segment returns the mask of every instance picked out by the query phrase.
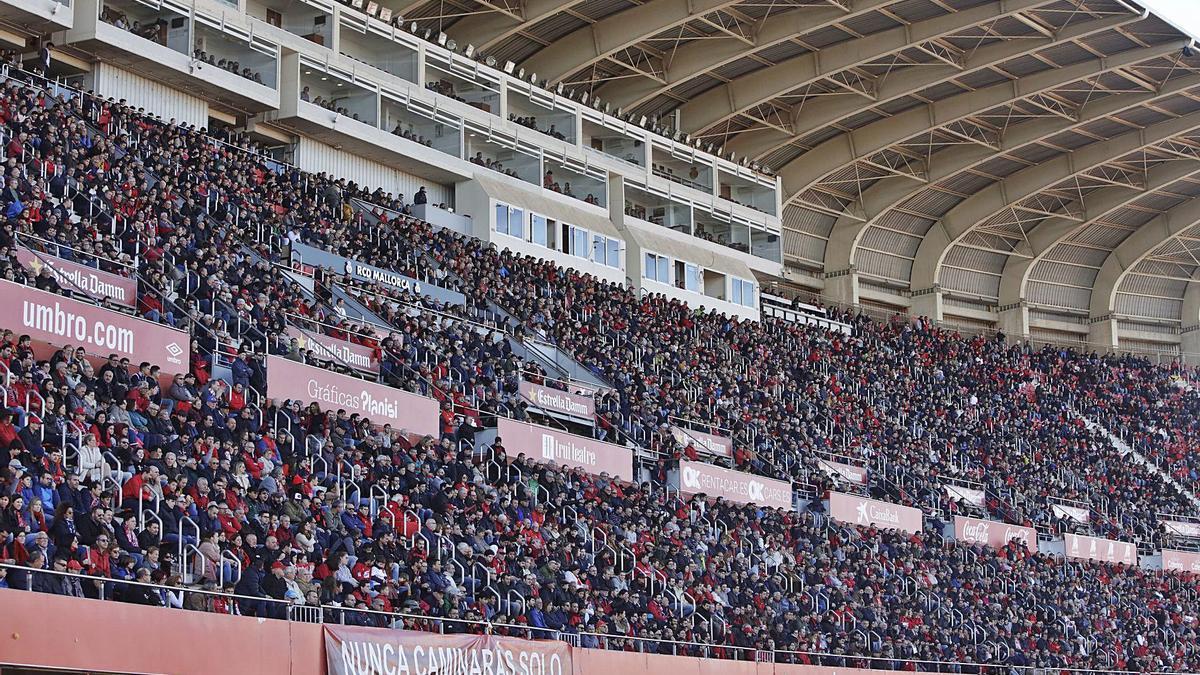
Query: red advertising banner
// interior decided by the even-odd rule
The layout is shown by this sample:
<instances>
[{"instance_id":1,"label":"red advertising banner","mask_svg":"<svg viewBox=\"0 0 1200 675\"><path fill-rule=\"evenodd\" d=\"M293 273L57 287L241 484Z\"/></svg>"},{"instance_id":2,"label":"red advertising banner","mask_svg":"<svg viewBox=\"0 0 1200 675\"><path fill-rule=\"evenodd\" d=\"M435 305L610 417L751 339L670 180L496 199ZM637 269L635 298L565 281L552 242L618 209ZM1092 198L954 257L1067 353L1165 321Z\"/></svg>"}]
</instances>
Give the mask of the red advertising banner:
<instances>
[{"instance_id":1,"label":"red advertising banner","mask_svg":"<svg viewBox=\"0 0 1200 675\"><path fill-rule=\"evenodd\" d=\"M371 348L315 332L289 325L285 329L286 334L297 340L301 349L313 351L318 358L342 364L360 371L377 375L380 371L379 362Z\"/></svg>"},{"instance_id":2,"label":"red advertising banner","mask_svg":"<svg viewBox=\"0 0 1200 675\"><path fill-rule=\"evenodd\" d=\"M92 267L40 252L36 253L26 248L18 246L15 251L18 261L35 275L40 273L43 268L49 269L62 287L73 292L86 294L97 301L107 299L113 303L132 308L137 306L137 280L96 269Z\"/></svg>"},{"instance_id":3,"label":"red advertising banner","mask_svg":"<svg viewBox=\"0 0 1200 675\"><path fill-rule=\"evenodd\" d=\"M1097 561L1111 563L1120 563L1130 566L1137 564L1137 556L1136 545L1132 543L1108 539L1065 533L1064 538L1065 555L1069 558Z\"/></svg>"},{"instance_id":4,"label":"red advertising banner","mask_svg":"<svg viewBox=\"0 0 1200 675\"><path fill-rule=\"evenodd\" d=\"M732 440L728 437L672 426L671 433L676 442L683 446L691 444L698 450L715 456L732 457L733 453Z\"/></svg>"},{"instance_id":5,"label":"red advertising banner","mask_svg":"<svg viewBox=\"0 0 1200 675\"><path fill-rule=\"evenodd\" d=\"M187 333L78 300L68 298L5 280L0 280L0 325L19 334L29 334L33 340L59 347L68 344L83 347L88 354L100 357L116 354L137 363L143 361L160 366L164 372L184 372L188 364L190 340Z\"/></svg>"},{"instance_id":6,"label":"red advertising banner","mask_svg":"<svg viewBox=\"0 0 1200 675\"><path fill-rule=\"evenodd\" d=\"M912 533L920 532L923 524L923 514L919 509L889 503L843 493L830 492L830 515L837 520L860 526L872 526L885 529L897 529Z\"/></svg>"},{"instance_id":7,"label":"red advertising banner","mask_svg":"<svg viewBox=\"0 0 1200 675\"><path fill-rule=\"evenodd\" d=\"M702 494L715 498L719 497L734 502L790 510L794 509L792 486L789 482L764 477L732 470L705 463L681 460L679 464L678 479L679 492L686 494Z\"/></svg>"},{"instance_id":8,"label":"red advertising banner","mask_svg":"<svg viewBox=\"0 0 1200 675\"><path fill-rule=\"evenodd\" d=\"M595 475L603 473L624 481L633 482L633 452L628 448L536 425L499 417L497 434L511 455L523 453L537 460L549 462L572 468L579 468Z\"/></svg>"},{"instance_id":9,"label":"red advertising banner","mask_svg":"<svg viewBox=\"0 0 1200 675\"><path fill-rule=\"evenodd\" d=\"M1164 571L1180 571L1200 574L1200 553L1162 549L1162 566Z\"/></svg>"},{"instance_id":10,"label":"red advertising banner","mask_svg":"<svg viewBox=\"0 0 1200 675\"><path fill-rule=\"evenodd\" d=\"M573 675L572 650L566 642L548 640L538 641L509 637L467 634L444 635L428 632L327 625L324 631L327 672L331 675L378 675L402 673L420 674L463 673L488 673L514 675Z\"/></svg>"},{"instance_id":11,"label":"red advertising banner","mask_svg":"<svg viewBox=\"0 0 1200 675\"><path fill-rule=\"evenodd\" d=\"M267 356L267 396L279 401L287 399L319 404L325 409L343 409L352 414L357 413L377 425L387 425L413 433L435 436L439 434L439 406L435 400L376 383L302 364L278 356Z\"/></svg>"},{"instance_id":12,"label":"red advertising banner","mask_svg":"<svg viewBox=\"0 0 1200 675\"><path fill-rule=\"evenodd\" d=\"M864 485L867 481L867 469L864 467L822 459L817 460L818 468L831 477L840 477L845 480Z\"/></svg>"},{"instance_id":13,"label":"red advertising banner","mask_svg":"<svg viewBox=\"0 0 1200 675\"><path fill-rule=\"evenodd\" d=\"M570 417L592 424L595 419L595 405L593 397L580 394L575 394L522 380L519 384L519 392L523 398L539 409L549 413L553 413Z\"/></svg>"},{"instance_id":14,"label":"red advertising banner","mask_svg":"<svg viewBox=\"0 0 1200 675\"><path fill-rule=\"evenodd\" d=\"M958 541L969 544L979 544L998 549L1004 547L1011 541L1016 540L1023 544L1030 552L1037 552L1038 548L1036 529L996 521L960 516L955 516L955 537Z\"/></svg>"}]
</instances>

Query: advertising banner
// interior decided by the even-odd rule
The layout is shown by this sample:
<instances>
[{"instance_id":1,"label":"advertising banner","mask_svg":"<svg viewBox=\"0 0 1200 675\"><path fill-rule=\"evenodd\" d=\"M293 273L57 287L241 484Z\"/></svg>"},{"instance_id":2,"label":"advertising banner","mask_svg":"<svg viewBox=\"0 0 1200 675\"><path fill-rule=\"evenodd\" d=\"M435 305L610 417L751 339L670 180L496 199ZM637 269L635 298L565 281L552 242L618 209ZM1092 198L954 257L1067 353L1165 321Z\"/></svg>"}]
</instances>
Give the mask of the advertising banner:
<instances>
[{"instance_id":1,"label":"advertising banner","mask_svg":"<svg viewBox=\"0 0 1200 675\"><path fill-rule=\"evenodd\" d=\"M953 499L960 500L980 508L985 508L985 495L984 491L951 484L945 484L944 487L948 495Z\"/></svg>"},{"instance_id":2,"label":"advertising banner","mask_svg":"<svg viewBox=\"0 0 1200 675\"><path fill-rule=\"evenodd\" d=\"M522 380L519 384L519 394L533 406L549 414L555 414L565 416L592 424L595 418L595 405L593 397L580 394L575 394Z\"/></svg>"},{"instance_id":3,"label":"advertising banner","mask_svg":"<svg viewBox=\"0 0 1200 675\"><path fill-rule=\"evenodd\" d=\"M351 367L362 372L378 375L380 371L379 362L371 348L294 326L288 325L285 330L286 334L297 340L301 349L313 351L318 358Z\"/></svg>"},{"instance_id":4,"label":"advertising banner","mask_svg":"<svg viewBox=\"0 0 1200 675\"><path fill-rule=\"evenodd\" d=\"M44 253L36 253L29 249L18 246L14 251L19 262L34 275L40 274L43 268L49 269L60 286L75 293L83 293L99 302L107 299L112 303L132 308L137 306L137 280L111 273Z\"/></svg>"},{"instance_id":5,"label":"advertising banner","mask_svg":"<svg viewBox=\"0 0 1200 675\"><path fill-rule=\"evenodd\" d=\"M277 356L267 356L267 395L279 402L287 399L300 401L306 404L316 402L324 409L344 409L351 414L357 414L380 426L389 424L396 429L403 429L416 434L437 436L439 432L439 406L435 400L376 383L302 364Z\"/></svg>"},{"instance_id":6,"label":"advertising banner","mask_svg":"<svg viewBox=\"0 0 1200 675\"><path fill-rule=\"evenodd\" d=\"M572 675L572 648L565 642L548 640L538 641L490 635L459 634L449 635L418 631L392 630L326 624L324 631L327 672L331 675L355 675L471 673L502 675Z\"/></svg>"},{"instance_id":7,"label":"advertising banner","mask_svg":"<svg viewBox=\"0 0 1200 675\"><path fill-rule=\"evenodd\" d=\"M1131 566L1137 564L1137 556L1136 545L1132 543L1108 539L1065 533L1064 537L1065 555L1070 558L1089 560L1111 563L1121 563Z\"/></svg>"},{"instance_id":8,"label":"advertising banner","mask_svg":"<svg viewBox=\"0 0 1200 675\"><path fill-rule=\"evenodd\" d=\"M1165 571L1180 571L1200 574L1200 553L1162 549L1162 566Z\"/></svg>"},{"instance_id":9,"label":"advertising banner","mask_svg":"<svg viewBox=\"0 0 1200 675\"><path fill-rule=\"evenodd\" d=\"M733 453L732 440L728 437L672 426L671 433L676 442L685 447L690 443L698 450L715 456L732 457Z\"/></svg>"},{"instance_id":10,"label":"advertising banner","mask_svg":"<svg viewBox=\"0 0 1200 675\"><path fill-rule=\"evenodd\" d=\"M700 462L681 460L679 464L678 479L678 489L683 494L704 494L710 497L718 497L741 504L753 504L770 508L793 509L792 485L788 482L745 473Z\"/></svg>"},{"instance_id":11,"label":"advertising banner","mask_svg":"<svg viewBox=\"0 0 1200 675\"><path fill-rule=\"evenodd\" d=\"M830 492L830 515L836 520L860 526L872 526L885 529L897 529L912 533L920 532L923 524L923 513L918 509L889 503L843 493Z\"/></svg>"},{"instance_id":12,"label":"advertising banner","mask_svg":"<svg viewBox=\"0 0 1200 675\"><path fill-rule=\"evenodd\" d=\"M314 267L318 266L344 273L356 280L374 283L389 289L429 296L440 302L464 306L466 302L465 294L432 284L424 283L402 274L338 255L321 249L298 242L292 242L291 247L293 267L298 266L302 273L312 275Z\"/></svg>"},{"instance_id":13,"label":"advertising banner","mask_svg":"<svg viewBox=\"0 0 1200 675\"><path fill-rule=\"evenodd\" d=\"M5 280L0 280L0 325L19 334L29 334L33 340L59 347L68 344L83 347L88 354L103 358L113 354L130 359L134 364L144 361L160 366L164 372L185 372L188 365L190 340L187 333L78 300L68 298Z\"/></svg>"},{"instance_id":14,"label":"advertising banner","mask_svg":"<svg viewBox=\"0 0 1200 675\"><path fill-rule=\"evenodd\" d=\"M963 516L955 516L955 537L958 541L969 544L980 544L999 549L1005 547L1011 540L1016 540L1023 544L1030 552L1037 552L1038 548L1036 529L996 521L980 519Z\"/></svg>"},{"instance_id":15,"label":"advertising banner","mask_svg":"<svg viewBox=\"0 0 1200 675\"><path fill-rule=\"evenodd\" d=\"M1163 525L1168 532L1180 536L1190 538L1200 538L1200 523L1185 521L1181 521L1163 520Z\"/></svg>"},{"instance_id":16,"label":"advertising banner","mask_svg":"<svg viewBox=\"0 0 1200 675\"><path fill-rule=\"evenodd\" d=\"M843 479L858 484L865 484L867 481L867 469L864 467L822 459L817 459L818 468L831 477Z\"/></svg>"},{"instance_id":17,"label":"advertising banner","mask_svg":"<svg viewBox=\"0 0 1200 675\"><path fill-rule=\"evenodd\" d=\"M503 442L510 455L515 456L522 453L534 459L584 470L595 475L603 473L627 482L633 482L633 454L629 448L536 425L499 417L497 435Z\"/></svg>"},{"instance_id":18,"label":"advertising banner","mask_svg":"<svg viewBox=\"0 0 1200 675\"><path fill-rule=\"evenodd\" d=\"M1068 518L1080 523L1088 523L1090 520L1090 514L1088 510L1084 508L1059 504L1051 504L1052 512L1056 517L1064 518Z\"/></svg>"}]
</instances>

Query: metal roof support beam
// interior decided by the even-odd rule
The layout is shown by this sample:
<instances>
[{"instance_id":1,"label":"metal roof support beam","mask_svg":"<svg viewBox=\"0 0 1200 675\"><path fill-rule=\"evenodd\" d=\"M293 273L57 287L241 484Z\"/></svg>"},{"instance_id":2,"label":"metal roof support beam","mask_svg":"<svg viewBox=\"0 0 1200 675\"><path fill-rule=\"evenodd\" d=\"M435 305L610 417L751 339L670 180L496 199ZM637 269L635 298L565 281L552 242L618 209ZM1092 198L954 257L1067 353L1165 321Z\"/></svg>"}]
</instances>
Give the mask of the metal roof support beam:
<instances>
[{"instance_id":1,"label":"metal roof support beam","mask_svg":"<svg viewBox=\"0 0 1200 675\"><path fill-rule=\"evenodd\" d=\"M1057 118L1009 127L1002 140L1001 151L1007 152L1048 139L1066 130L1173 96L1200 86L1200 75L1189 75L1168 81L1157 94L1123 94L1106 96L1084 106L1080 111L1077 121ZM837 222L832 229L825 255L827 270L842 270L853 264L855 246L865 229L865 224L906 202L922 189L906 181L892 181L884 180L865 190L859 203L847 208L861 216ZM946 149L931 158L929 172L931 182L936 182L985 163L996 155L995 150L967 145ZM1101 59L1085 64L1089 76L1103 72ZM935 118L932 108L919 118L926 121ZM1073 73L1063 74L1070 78Z\"/></svg>"},{"instance_id":2,"label":"metal roof support beam","mask_svg":"<svg viewBox=\"0 0 1200 675\"><path fill-rule=\"evenodd\" d=\"M1145 195L1165 188L1189 177L1200 176L1200 165L1185 161L1163 163L1150 168L1147 174L1145 190L1141 191L1122 187L1105 188L1088 194L1083 203L1084 218L1081 222L1058 214L1041 221L1027 231L1025 238L1017 247L1018 255L1010 256L1003 267L999 291L999 304L1003 306L1016 303L1028 296L1026 289L1032 269L1058 246L1086 228L1103 221L1114 213L1133 204Z\"/></svg>"},{"instance_id":3,"label":"metal roof support beam","mask_svg":"<svg viewBox=\"0 0 1200 675\"><path fill-rule=\"evenodd\" d=\"M1188 200L1143 225L1122 242L1105 259L1096 278L1091 295L1090 315L1094 317L1110 315L1115 311L1116 295L1122 283L1136 265L1149 257L1161 246L1200 224L1200 200ZM1194 285L1198 282L1190 282L1189 287Z\"/></svg>"},{"instance_id":4,"label":"metal roof support beam","mask_svg":"<svg viewBox=\"0 0 1200 675\"><path fill-rule=\"evenodd\" d=\"M1084 61L1062 68L1044 71L1015 80L959 95L905 111L895 116L834 137L785 165L777 172L782 180L785 199L810 189L830 173L859 159L959 120L977 115L981 111L1003 106L1122 66L1142 62L1182 49L1184 42L1179 41L1154 47L1127 51L1109 58ZM1048 120L1034 126L1041 130L1061 130L1073 126L1076 121L1064 119L1060 122ZM1016 147L1011 141L1026 125L1017 125L1006 132L1004 142L1006 148ZM1145 93L1143 101L1155 98L1157 94ZM1097 103L1103 103L1112 98L1125 98L1114 96L1102 99ZM936 174L931 174L932 180L937 180Z\"/></svg>"},{"instance_id":5,"label":"metal roof support beam","mask_svg":"<svg viewBox=\"0 0 1200 675\"><path fill-rule=\"evenodd\" d=\"M1051 187L1127 155L1141 151L1174 137L1200 130L1200 111L1122 134L1103 142L1096 142L1017 172L964 200L949 211L929 229L919 245L911 281L912 288L926 288L939 282L941 265L950 249L977 224L986 222L997 214Z\"/></svg>"},{"instance_id":6,"label":"metal roof support beam","mask_svg":"<svg viewBox=\"0 0 1200 675\"><path fill-rule=\"evenodd\" d=\"M483 13L469 15L457 21L447 29L447 33L461 44L474 44L478 50L484 52L534 24L559 12L566 12L585 0L522 0L524 21L518 21L505 14Z\"/></svg>"},{"instance_id":7,"label":"metal roof support beam","mask_svg":"<svg viewBox=\"0 0 1200 675\"><path fill-rule=\"evenodd\" d=\"M881 104L902 98L971 73L995 66L1006 61L1056 45L1098 34L1137 20L1137 15L1108 17L1071 24L1051 39L1009 40L983 46L971 53L965 60L963 68L937 66L907 69L890 74L880 82L874 93L877 103ZM843 98L808 100L794 107L795 131L791 136L780 134L742 134L728 142L727 149L746 157L760 158L783 146L801 139L808 135L862 112L861 102ZM1061 114L1059 110L1054 110L1052 114Z\"/></svg>"},{"instance_id":8,"label":"metal roof support beam","mask_svg":"<svg viewBox=\"0 0 1200 675\"><path fill-rule=\"evenodd\" d=\"M754 37L754 46L752 50L735 40L698 40L683 44L669 51L666 86L651 82L614 82L599 88L597 94L605 100L628 109L643 104L673 88L753 53L813 32L823 30L840 22L862 16L901 0L847 0L848 12L836 5L827 7L817 5L800 7L768 15L759 25Z\"/></svg>"},{"instance_id":9,"label":"metal roof support beam","mask_svg":"<svg viewBox=\"0 0 1200 675\"><path fill-rule=\"evenodd\" d=\"M1051 4L1054 0L994 0L985 4L832 45L818 52L808 53L750 73L708 90L679 107L684 129L693 132L713 127L745 110L827 77L841 70L873 61L910 48L915 44L954 34L968 28L1025 10Z\"/></svg>"},{"instance_id":10,"label":"metal roof support beam","mask_svg":"<svg viewBox=\"0 0 1200 675\"><path fill-rule=\"evenodd\" d=\"M525 60L522 65L527 70L538 73L552 84L562 81L568 76L601 60L620 50L635 46L640 42L661 32L684 24L700 16L735 5L740 0L651 0L644 4L638 5L604 18L558 39ZM744 50L747 46L733 39Z\"/></svg>"}]
</instances>

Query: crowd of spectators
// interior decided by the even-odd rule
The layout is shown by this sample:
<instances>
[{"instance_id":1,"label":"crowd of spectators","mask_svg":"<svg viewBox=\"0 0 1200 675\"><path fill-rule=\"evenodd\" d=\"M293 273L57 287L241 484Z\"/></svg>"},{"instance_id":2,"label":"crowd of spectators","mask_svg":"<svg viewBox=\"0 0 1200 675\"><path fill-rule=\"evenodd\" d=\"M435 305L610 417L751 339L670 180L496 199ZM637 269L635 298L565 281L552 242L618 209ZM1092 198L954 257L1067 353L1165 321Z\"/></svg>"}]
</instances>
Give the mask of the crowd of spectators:
<instances>
[{"instance_id":1,"label":"crowd of spectators","mask_svg":"<svg viewBox=\"0 0 1200 675\"><path fill-rule=\"evenodd\" d=\"M473 156L469 157L469 162L514 178L520 178L519 174L513 169L507 168L498 160L493 159L489 157L485 157L481 151L477 151Z\"/></svg>"},{"instance_id":2,"label":"crowd of spectators","mask_svg":"<svg viewBox=\"0 0 1200 675\"><path fill-rule=\"evenodd\" d=\"M322 108L343 116L349 117L354 120L361 121L357 112L353 113L345 107L337 104L341 100L345 100L345 97L339 99L332 96L328 97L320 95L313 97L309 86L305 85L300 94L300 100L314 104Z\"/></svg>"},{"instance_id":3,"label":"crowd of spectators","mask_svg":"<svg viewBox=\"0 0 1200 675\"><path fill-rule=\"evenodd\" d=\"M193 57L196 61L217 67L235 74L259 84L263 84L261 73L253 70L247 66L242 66L240 62L234 59L223 58L219 58L215 55L207 53L204 49L197 47L193 52Z\"/></svg>"},{"instance_id":4,"label":"crowd of spectators","mask_svg":"<svg viewBox=\"0 0 1200 675\"><path fill-rule=\"evenodd\" d=\"M7 145L3 203L9 252L23 233L54 243L105 242L81 259L98 265L127 256L141 283L137 313L193 332L191 367L166 383L154 364L109 359L99 367L69 345L40 360L20 334L4 335L8 411L0 417L0 555L5 585L57 593L278 617L284 604L306 605L349 623L388 625L388 612L526 626L535 637L571 636L587 647L673 649L654 640L677 640L751 649L782 650L777 658L852 666L876 656L900 669L920 659L1143 670L1193 670L1200 603L1195 586L1170 575L1116 565L1080 565L1011 545L999 551L945 541L939 519L953 513L939 482L944 476L986 484L992 514L1052 531L1066 527L1049 509L1050 497L1088 502L1099 534L1150 541L1160 512L1194 513L1186 497L1128 459L1079 419L1081 391L1098 388L1097 401L1124 400L1101 374L1124 363L956 335L919 321L878 323L845 314L850 336L781 321L745 322L700 312L662 296L645 296L404 217L402 201L328 176L305 174L242 147L244 139L153 120L117 102L88 97L59 102L34 86L12 79L0 110ZM500 440L484 448L465 441L499 414L522 415L510 389L530 368L505 349L523 333L550 340L613 385L596 423L596 435L660 452L640 486L536 464ZM377 346L385 382L439 398L445 412L439 437L416 438L339 411L266 398L261 351L319 363L320 357L280 338L294 315L296 325ZM661 488L682 452L666 429L678 420L702 420L735 436L734 468L805 483L818 498L791 512L675 498ZM813 458L832 451L868 466L870 494L922 507L933 516L917 535L840 526L825 516L819 498L828 485ZM287 254L271 240L302 241L456 289L469 297L464 308L352 281L321 269L312 296L275 271ZM1172 418L1152 416L1157 405L1108 406L1149 429ZM386 326L350 317L334 288L348 291ZM191 590L198 585L244 596L235 603ZM4 275L35 284L10 257ZM516 325L484 321L500 307ZM225 359L231 382L211 377ZM46 571L85 573L65 580Z\"/></svg>"},{"instance_id":5,"label":"crowd of spectators","mask_svg":"<svg viewBox=\"0 0 1200 675\"><path fill-rule=\"evenodd\" d=\"M520 116L510 113L508 120L514 123L543 133L559 140L566 140L566 137L557 129L555 124L550 124L549 127L543 129L538 124L536 116Z\"/></svg>"},{"instance_id":6,"label":"crowd of spectators","mask_svg":"<svg viewBox=\"0 0 1200 675\"><path fill-rule=\"evenodd\" d=\"M405 128L404 124L398 121L392 132L395 135L428 147L432 147L432 140L427 138L422 135L415 133L412 123Z\"/></svg>"}]
</instances>

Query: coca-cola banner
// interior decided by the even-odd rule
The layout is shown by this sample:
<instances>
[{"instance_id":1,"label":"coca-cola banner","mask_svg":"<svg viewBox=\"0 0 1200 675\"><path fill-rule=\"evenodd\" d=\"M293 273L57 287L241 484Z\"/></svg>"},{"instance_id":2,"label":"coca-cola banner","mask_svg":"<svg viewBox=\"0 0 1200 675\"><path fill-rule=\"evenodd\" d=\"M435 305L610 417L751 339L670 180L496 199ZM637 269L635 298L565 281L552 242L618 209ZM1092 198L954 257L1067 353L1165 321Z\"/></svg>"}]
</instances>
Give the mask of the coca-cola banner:
<instances>
[{"instance_id":1,"label":"coca-cola banner","mask_svg":"<svg viewBox=\"0 0 1200 675\"><path fill-rule=\"evenodd\" d=\"M60 286L75 293L80 293L99 301L108 300L115 304L132 308L137 306L137 279L102 271L92 267L40 252L36 253L24 247L17 247L15 253L18 261L34 275L38 275L44 269L49 269Z\"/></svg>"},{"instance_id":2,"label":"coca-cola banner","mask_svg":"<svg viewBox=\"0 0 1200 675\"><path fill-rule=\"evenodd\" d=\"M1136 545L1132 543L1108 539L1065 533L1064 537L1065 555L1070 558L1089 560L1112 563L1122 563L1129 566L1137 564L1137 556Z\"/></svg>"},{"instance_id":3,"label":"coca-cola banner","mask_svg":"<svg viewBox=\"0 0 1200 675\"><path fill-rule=\"evenodd\" d=\"M1077 522L1087 524L1090 520L1090 512L1084 508L1060 504L1051 504L1052 512L1056 517L1063 518L1068 518Z\"/></svg>"},{"instance_id":4,"label":"coca-cola banner","mask_svg":"<svg viewBox=\"0 0 1200 675\"><path fill-rule=\"evenodd\" d=\"M732 457L733 453L733 444L730 438L718 435L672 426L671 433L675 441L682 446L692 445L698 450L715 456Z\"/></svg>"},{"instance_id":5,"label":"coca-cola banner","mask_svg":"<svg viewBox=\"0 0 1200 675\"><path fill-rule=\"evenodd\" d=\"M83 347L88 354L101 357L116 354L135 363L145 361L161 367L164 372L184 372L188 364L189 337L187 333L78 300L68 298L5 280L0 280L0 325L19 334L28 334L35 341L60 347L66 344Z\"/></svg>"},{"instance_id":6,"label":"coca-cola banner","mask_svg":"<svg viewBox=\"0 0 1200 675\"><path fill-rule=\"evenodd\" d=\"M522 397L533 406L549 414L555 414L565 416L592 424L595 416L595 406L593 397L580 394L575 394L522 380L519 384L519 391Z\"/></svg>"},{"instance_id":7,"label":"coca-cola banner","mask_svg":"<svg viewBox=\"0 0 1200 675\"><path fill-rule=\"evenodd\" d=\"M872 526L885 529L897 529L912 533L920 532L923 524L923 513L918 509L837 492L830 492L830 515L837 520L860 526Z\"/></svg>"},{"instance_id":8,"label":"coca-cola banner","mask_svg":"<svg viewBox=\"0 0 1200 675\"><path fill-rule=\"evenodd\" d=\"M347 366L366 373L376 374L380 372L379 362L375 355L374 350L369 347L289 325L284 329L287 335L297 340L301 349L313 351L317 358Z\"/></svg>"},{"instance_id":9,"label":"coca-cola banner","mask_svg":"<svg viewBox=\"0 0 1200 675\"><path fill-rule=\"evenodd\" d=\"M429 632L381 629L327 624L324 631L327 672L331 675L372 675L466 673L505 675L573 675L572 648L563 641L543 640L538 641L491 635L460 634L446 635Z\"/></svg>"},{"instance_id":10,"label":"coca-cola banner","mask_svg":"<svg viewBox=\"0 0 1200 675\"><path fill-rule=\"evenodd\" d=\"M1200 573L1200 553L1162 549L1162 565L1164 570L1169 571L1178 571L1194 573Z\"/></svg>"},{"instance_id":11,"label":"coca-cola banner","mask_svg":"<svg viewBox=\"0 0 1200 675\"><path fill-rule=\"evenodd\" d=\"M710 497L718 497L738 503L793 510L792 485L788 482L736 471L700 462L681 460L679 464L678 477L678 489L683 494L703 494Z\"/></svg>"},{"instance_id":12,"label":"coca-cola banner","mask_svg":"<svg viewBox=\"0 0 1200 675\"><path fill-rule=\"evenodd\" d=\"M960 500L972 505L982 508L985 506L985 493L981 490L950 484L945 484L944 487L948 495L953 499Z\"/></svg>"},{"instance_id":13,"label":"coca-cola banner","mask_svg":"<svg viewBox=\"0 0 1200 675\"><path fill-rule=\"evenodd\" d=\"M819 459L817 461L818 468L822 470L825 474L831 477L838 478L859 484L865 484L867 481L867 468L858 466L829 460Z\"/></svg>"},{"instance_id":14,"label":"coca-cola banner","mask_svg":"<svg viewBox=\"0 0 1200 675\"><path fill-rule=\"evenodd\" d=\"M1200 538L1200 523L1185 521L1181 521L1163 520L1163 525L1168 532L1180 536L1190 538Z\"/></svg>"},{"instance_id":15,"label":"coca-cola banner","mask_svg":"<svg viewBox=\"0 0 1200 675\"><path fill-rule=\"evenodd\" d=\"M1037 552L1038 548L1036 529L1032 528L1009 524L997 521L980 519L963 516L955 516L955 539L964 543L986 545L993 548L1003 548L1011 541L1016 540L1026 547L1030 552Z\"/></svg>"},{"instance_id":16,"label":"coca-cola banner","mask_svg":"<svg viewBox=\"0 0 1200 675\"><path fill-rule=\"evenodd\" d=\"M585 470L594 475L604 473L624 481L633 482L633 454L629 448L532 424L520 422L502 417L498 421L497 434L509 454L513 456L522 453L537 460Z\"/></svg>"},{"instance_id":17,"label":"coca-cola banner","mask_svg":"<svg viewBox=\"0 0 1200 675\"><path fill-rule=\"evenodd\" d=\"M302 364L278 356L267 356L267 395L278 402L295 399L304 403L319 403L323 409L344 409L351 414L357 414L380 426L389 424L396 429L403 429L416 434L437 436L439 432L439 407L436 400L376 383Z\"/></svg>"}]
</instances>

